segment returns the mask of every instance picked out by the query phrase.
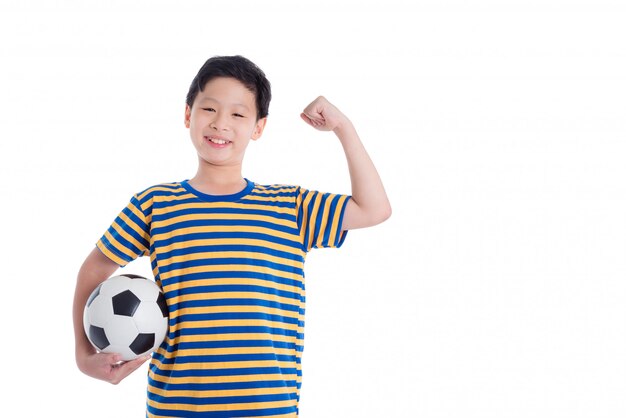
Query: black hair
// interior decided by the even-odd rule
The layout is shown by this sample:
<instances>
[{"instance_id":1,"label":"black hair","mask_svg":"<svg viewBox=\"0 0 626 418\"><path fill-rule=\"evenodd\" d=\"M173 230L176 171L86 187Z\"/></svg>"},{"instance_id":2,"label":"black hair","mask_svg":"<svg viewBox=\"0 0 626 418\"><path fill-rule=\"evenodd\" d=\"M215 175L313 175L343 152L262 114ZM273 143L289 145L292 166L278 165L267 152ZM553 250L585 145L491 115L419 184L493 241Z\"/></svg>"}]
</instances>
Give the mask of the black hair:
<instances>
[{"instance_id":1,"label":"black hair","mask_svg":"<svg viewBox=\"0 0 626 418\"><path fill-rule=\"evenodd\" d=\"M215 56L208 59L200 69L198 73L192 82L186 97L186 103L191 108L198 93L202 91L208 82L217 77L228 77L233 78L239 81L256 96L257 120L268 116L269 105L271 98L271 88L270 83L261 69L251 61L244 57L238 55L236 56Z\"/></svg>"}]
</instances>

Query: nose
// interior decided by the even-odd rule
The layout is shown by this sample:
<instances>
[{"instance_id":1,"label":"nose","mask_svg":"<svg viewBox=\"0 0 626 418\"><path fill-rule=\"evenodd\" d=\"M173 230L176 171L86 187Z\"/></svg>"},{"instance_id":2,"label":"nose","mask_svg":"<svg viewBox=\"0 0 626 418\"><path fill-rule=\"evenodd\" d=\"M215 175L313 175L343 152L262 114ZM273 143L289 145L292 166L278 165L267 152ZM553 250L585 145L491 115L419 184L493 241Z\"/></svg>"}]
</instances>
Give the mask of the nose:
<instances>
[{"instance_id":1,"label":"nose","mask_svg":"<svg viewBox=\"0 0 626 418\"><path fill-rule=\"evenodd\" d=\"M229 129L226 117L223 113L216 113L214 118L210 121L209 126L213 129L217 131L224 131Z\"/></svg>"}]
</instances>

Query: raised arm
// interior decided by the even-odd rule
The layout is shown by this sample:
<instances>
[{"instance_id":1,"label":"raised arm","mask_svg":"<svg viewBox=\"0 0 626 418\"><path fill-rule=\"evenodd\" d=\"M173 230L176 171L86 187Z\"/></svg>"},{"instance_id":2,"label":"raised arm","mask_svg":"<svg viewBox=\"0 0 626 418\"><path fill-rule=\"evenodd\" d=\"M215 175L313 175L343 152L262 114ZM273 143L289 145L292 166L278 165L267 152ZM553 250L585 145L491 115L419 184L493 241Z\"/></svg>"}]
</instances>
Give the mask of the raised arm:
<instances>
[{"instance_id":1,"label":"raised arm","mask_svg":"<svg viewBox=\"0 0 626 418\"><path fill-rule=\"evenodd\" d=\"M350 120L324 97L320 96L305 108L301 115L302 119L314 128L323 131L333 131L341 142L346 156L351 181L352 197L345 210L343 220L342 229L346 230L369 227L381 223L391 216L391 207L381 179L374 165Z\"/></svg>"}]
</instances>

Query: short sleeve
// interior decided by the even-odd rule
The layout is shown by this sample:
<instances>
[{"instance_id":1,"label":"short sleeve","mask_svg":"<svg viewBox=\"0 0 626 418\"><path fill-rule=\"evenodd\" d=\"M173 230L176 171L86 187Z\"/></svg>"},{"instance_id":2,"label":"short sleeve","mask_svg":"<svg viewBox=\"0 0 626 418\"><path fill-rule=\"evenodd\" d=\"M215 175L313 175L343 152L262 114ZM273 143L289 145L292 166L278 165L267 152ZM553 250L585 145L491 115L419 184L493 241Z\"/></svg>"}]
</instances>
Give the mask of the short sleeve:
<instances>
[{"instance_id":1,"label":"short sleeve","mask_svg":"<svg viewBox=\"0 0 626 418\"><path fill-rule=\"evenodd\" d=\"M343 243L348 232L341 230L345 209L351 196L318 192L299 188L296 197L297 221L300 234L300 240L306 252L313 248L339 248Z\"/></svg>"},{"instance_id":2,"label":"short sleeve","mask_svg":"<svg viewBox=\"0 0 626 418\"><path fill-rule=\"evenodd\" d=\"M131 199L129 203L115 219L111 225L96 244L103 254L122 267L138 257L149 254L150 240L150 231L149 220L141 206L136 194Z\"/></svg>"}]
</instances>

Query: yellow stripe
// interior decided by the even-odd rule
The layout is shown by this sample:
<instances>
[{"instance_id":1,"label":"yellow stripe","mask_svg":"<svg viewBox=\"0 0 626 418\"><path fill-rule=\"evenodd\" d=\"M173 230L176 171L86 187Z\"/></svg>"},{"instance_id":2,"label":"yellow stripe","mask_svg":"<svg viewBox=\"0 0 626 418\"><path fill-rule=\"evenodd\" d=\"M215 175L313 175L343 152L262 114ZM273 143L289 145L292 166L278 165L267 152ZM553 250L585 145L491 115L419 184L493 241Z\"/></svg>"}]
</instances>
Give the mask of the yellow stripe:
<instances>
[{"instance_id":1,"label":"yellow stripe","mask_svg":"<svg viewBox=\"0 0 626 418\"><path fill-rule=\"evenodd\" d=\"M256 189L263 193L269 194L273 194L286 193L284 194L294 193L297 188L298 187L287 185L275 185L270 187L266 187L261 185L257 185ZM280 188L276 188L273 186L276 186Z\"/></svg>"},{"instance_id":2,"label":"yellow stripe","mask_svg":"<svg viewBox=\"0 0 626 418\"><path fill-rule=\"evenodd\" d=\"M177 289L207 286L235 285L264 287L270 289L294 293L301 295L304 295L304 289L300 287L282 284L268 280L258 279L233 277L235 278L218 278L202 279L166 286L166 289L170 290L173 288ZM298 281L301 282L299 277Z\"/></svg>"},{"instance_id":3,"label":"yellow stripe","mask_svg":"<svg viewBox=\"0 0 626 418\"><path fill-rule=\"evenodd\" d=\"M214 293L206 293L192 294L172 297L167 299L169 304L175 304L183 301L200 300L238 299L258 299L292 305L300 305L301 301L292 298L288 298L257 292L216 292Z\"/></svg>"},{"instance_id":4,"label":"yellow stripe","mask_svg":"<svg viewBox=\"0 0 626 418\"><path fill-rule=\"evenodd\" d=\"M179 183L164 183L159 185L153 186L147 189L142 193L135 196L140 201L146 196L156 191L163 191L168 193L184 191L185 189L180 186ZM171 187L178 186L173 189L165 186L173 186Z\"/></svg>"},{"instance_id":5,"label":"yellow stripe","mask_svg":"<svg viewBox=\"0 0 626 418\"><path fill-rule=\"evenodd\" d=\"M149 375L153 380L166 383L181 384L189 383L202 384L227 383L255 382L260 381L271 381L294 380L298 381L299 378L297 374L267 374L245 375L219 376L196 376L174 377L168 377L153 373L151 369L149 369Z\"/></svg>"},{"instance_id":6,"label":"yellow stripe","mask_svg":"<svg viewBox=\"0 0 626 418\"><path fill-rule=\"evenodd\" d=\"M204 342L227 341L246 341L250 340L271 341L277 341L281 342L294 343L297 345L302 345L304 341L295 337L276 334L258 333L243 333L229 334L223 333L225 334L207 334L199 335L179 336L172 339L167 338L169 345L173 345L184 342Z\"/></svg>"},{"instance_id":7,"label":"yellow stripe","mask_svg":"<svg viewBox=\"0 0 626 418\"><path fill-rule=\"evenodd\" d=\"M267 211L268 209L267 205L246 203L226 202L211 202L210 205L211 209L219 209L223 208L228 209L235 209L254 210ZM199 209L206 208L207 206L206 202L189 203L179 204L175 206L171 206L160 208L154 208L153 213L159 215L173 211L176 211L188 209ZM276 206L271 206L271 211L283 214L293 214L293 208ZM192 194L185 197L188 198L196 198ZM233 214L234 218L239 214Z\"/></svg>"},{"instance_id":8,"label":"yellow stripe","mask_svg":"<svg viewBox=\"0 0 626 418\"><path fill-rule=\"evenodd\" d=\"M152 235L152 241L157 242L166 239L196 233L215 233L222 232L235 233L239 232L248 233L256 233L268 235L290 241L294 240L294 235L290 233L275 230L271 228L245 225L231 225L227 226L198 226L183 228L178 228L172 231Z\"/></svg>"},{"instance_id":9,"label":"yellow stripe","mask_svg":"<svg viewBox=\"0 0 626 418\"><path fill-rule=\"evenodd\" d=\"M167 272L161 273L161 279L164 281L173 277L181 276L190 274L199 273L228 272L248 272L268 274L273 276L296 281L301 280L302 276L296 273L290 273L264 266L260 266L243 264L232 264L228 265L216 264L212 265L207 265L197 266L178 269L174 269ZM181 287L195 287L195 281L191 280L192 281L183 281L175 286L182 285Z\"/></svg>"},{"instance_id":10,"label":"yellow stripe","mask_svg":"<svg viewBox=\"0 0 626 418\"><path fill-rule=\"evenodd\" d=\"M156 195L151 198L151 200L155 200L155 196L159 202L174 202L178 201L187 200L194 197L194 196L188 193L184 188L179 188L181 189L176 189L172 190L168 189L166 193L175 193L186 192L185 194L179 195L165 195L161 194L157 196ZM141 195L145 197L145 194Z\"/></svg>"},{"instance_id":11,"label":"yellow stripe","mask_svg":"<svg viewBox=\"0 0 626 418\"><path fill-rule=\"evenodd\" d=\"M302 296L304 295L304 289L297 286L292 286L275 282L269 280L257 279L253 279L245 277L228 277L230 278L216 279L205 279L195 280L189 284L189 286L176 287L180 289L201 286L216 286L229 285L252 286L259 286L286 292L296 293ZM302 278L295 279L300 283L301 283Z\"/></svg>"},{"instance_id":12,"label":"yellow stripe","mask_svg":"<svg viewBox=\"0 0 626 418\"><path fill-rule=\"evenodd\" d=\"M287 203L295 201L294 200L293 196L275 196L271 197L254 195L251 195L246 198L246 200L260 201L267 202L283 202Z\"/></svg>"},{"instance_id":13,"label":"yellow stripe","mask_svg":"<svg viewBox=\"0 0 626 418\"><path fill-rule=\"evenodd\" d=\"M188 363L166 364L161 363L159 360L154 359L153 362L160 370L175 370L179 371L184 370L214 370L231 369L254 368L272 367L287 368L294 368L295 363L290 361L283 361L267 360L261 361L257 360L222 362L208 362Z\"/></svg>"},{"instance_id":14,"label":"yellow stripe","mask_svg":"<svg viewBox=\"0 0 626 418\"><path fill-rule=\"evenodd\" d=\"M249 305L247 306L218 306L198 307L182 308L170 313L169 318L173 319L181 315L192 314L201 314L224 313L230 312L245 313L262 313L270 315L275 315L293 318L300 318L300 314L298 312L288 311L276 308L254 305Z\"/></svg>"},{"instance_id":15,"label":"yellow stripe","mask_svg":"<svg viewBox=\"0 0 626 418\"><path fill-rule=\"evenodd\" d=\"M309 241L307 244L307 248L313 248L314 233L316 226L317 214L319 210L320 205L321 195L317 195L315 200L313 206L312 212L308 216L309 224L308 229L309 227Z\"/></svg>"},{"instance_id":16,"label":"yellow stripe","mask_svg":"<svg viewBox=\"0 0 626 418\"><path fill-rule=\"evenodd\" d=\"M267 354L290 355L294 355L295 350L287 348L263 347L233 347L231 348L205 348L183 349L179 349L177 354L171 353L164 353L165 358L171 359L177 356L190 356L207 355L205 356L222 355L249 354Z\"/></svg>"},{"instance_id":17,"label":"yellow stripe","mask_svg":"<svg viewBox=\"0 0 626 418\"><path fill-rule=\"evenodd\" d=\"M293 331L297 331L299 328L297 324L292 324L267 320L256 319L252 320L240 319L230 319L226 320L216 320L194 321L186 321L180 324L175 328L178 330L204 328L211 328L227 326L239 327L252 326L264 326Z\"/></svg>"},{"instance_id":18,"label":"yellow stripe","mask_svg":"<svg viewBox=\"0 0 626 418\"><path fill-rule=\"evenodd\" d=\"M160 261L159 265L164 267L174 263L196 260L228 259L233 258L243 258L262 261L266 261L271 263L284 265L289 267L303 269L303 262L299 260L279 257L268 254L244 251L216 251L214 252L204 252L185 254L178 256L174 256Z\"/></svg>"},{"instance_id":19,"label":"yellow stripe","mask_svg":"<svg viewBox=\"0 0 626 418\"><path fill-rule=\"evenodd\" d=\"M166 227L178 223L186 221L213 220L245 220L258 221L289 227L295 227L295 221L282 219L270 216L251 214L238 214L234 215L229 213L196 213L192 214L189 214L170 217L165 221L159 221L154 224L155 227ZM173 207L178 211L179 207Z\"/></svg>"}]
</instances>

